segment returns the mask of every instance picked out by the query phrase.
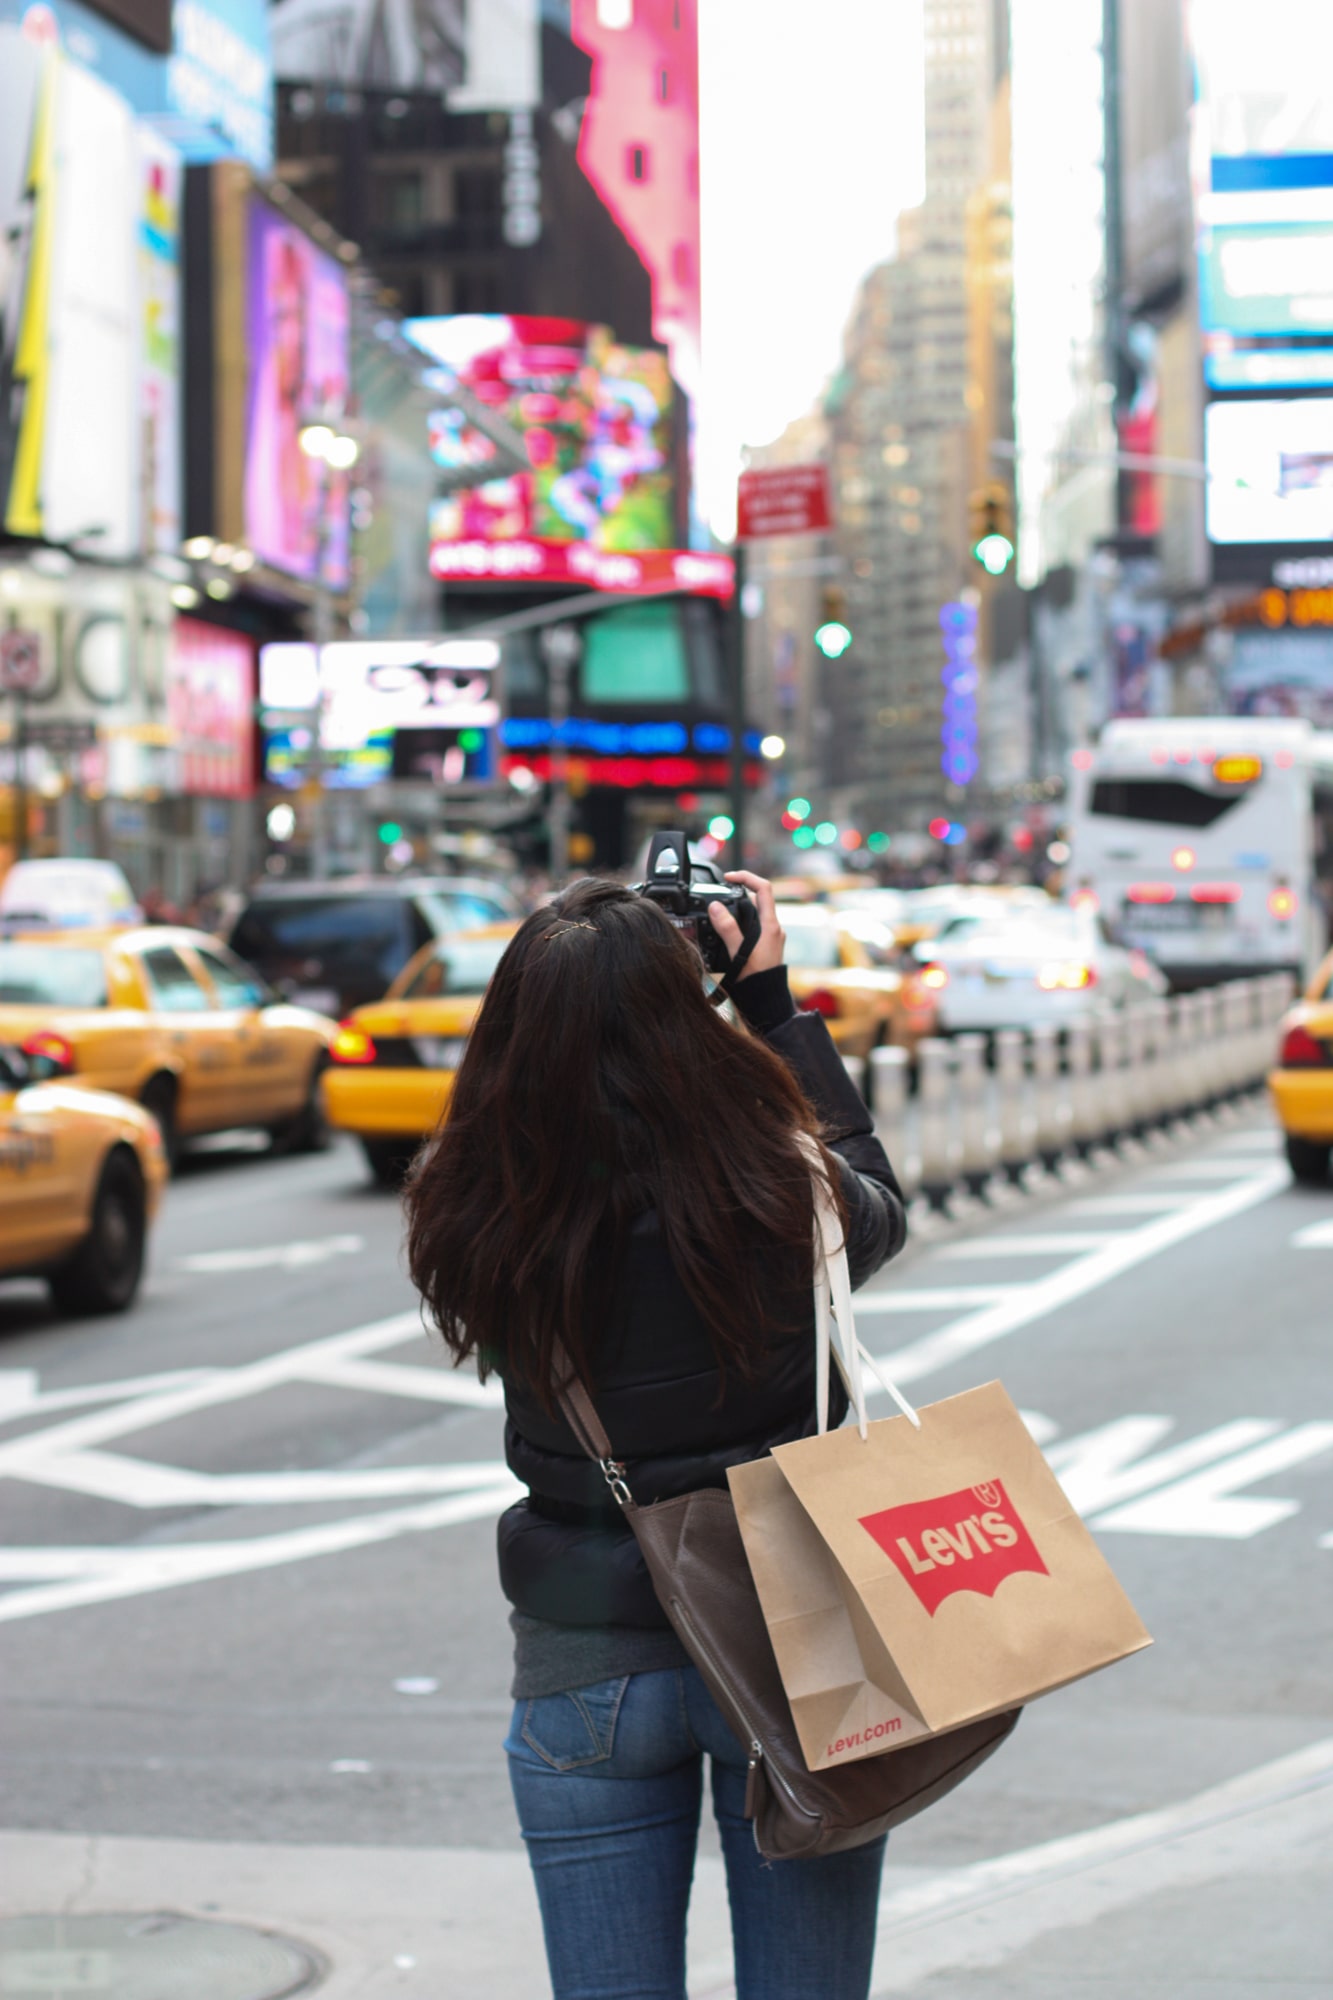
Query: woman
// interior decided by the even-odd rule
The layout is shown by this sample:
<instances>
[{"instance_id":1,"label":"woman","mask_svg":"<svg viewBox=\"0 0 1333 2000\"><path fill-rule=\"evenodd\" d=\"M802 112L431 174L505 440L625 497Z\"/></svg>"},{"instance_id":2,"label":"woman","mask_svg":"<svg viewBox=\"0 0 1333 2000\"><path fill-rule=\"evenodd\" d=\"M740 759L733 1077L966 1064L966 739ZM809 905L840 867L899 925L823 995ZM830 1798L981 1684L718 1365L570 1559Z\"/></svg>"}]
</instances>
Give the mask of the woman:
<instances>
[{"instance_id":1,"label":"woman","mask_svg":"<svg viewBox=\"0 0 1333 2000\"><path fill-rule=\"evenodd\" d=\"M738 871L761 911L761 935L733 990L737 1027L708 1002L699 952L654 904L608 881L582 880L524 922L496 971L457 1078L449 1117L409 1189L411 1273L457 1360L470 1356L505 1382L507 1462L530 1491L499 1523L500 1570L516 1640L513 1719L506 1747L518 1813L536 1879L555 2000L684 2000L685 1927L707 1756L729 1887L740 2000L863 2000L869 1988L883 1841L834 1857L764 1864L744 1815L745 1756L658 1605L634 1539L556 1406L560 1349L585 1383L640 1503L726 1482L726 1468L815 1430L811 1170L797 1135L820 1135L819 1161L844 1215L853 1284L862 1282L902 1245L906 1225L897 1181L820 1017L793 1009L771 885ZM709 917L733 956L741 943L736 921L716 902Z\"/></svg>"}]
</instances>

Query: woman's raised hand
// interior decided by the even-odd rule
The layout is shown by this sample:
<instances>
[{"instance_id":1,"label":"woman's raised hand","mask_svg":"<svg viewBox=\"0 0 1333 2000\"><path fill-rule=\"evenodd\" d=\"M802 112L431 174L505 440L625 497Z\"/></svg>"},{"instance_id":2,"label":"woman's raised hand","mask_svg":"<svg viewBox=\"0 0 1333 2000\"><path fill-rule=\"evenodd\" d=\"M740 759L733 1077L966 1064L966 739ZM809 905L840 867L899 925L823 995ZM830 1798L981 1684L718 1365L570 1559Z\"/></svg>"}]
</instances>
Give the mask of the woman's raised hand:
<instances>
[{"instance_id":1,"label":"woman's raised hand","mask_svg":"<svg viewBox=\"0 0 1333 2000\"><path fill-rule=\"evenodd\" d=\"M785 949L785 934L779 922L772 883L748 870L729 871L725 878L728 882L740 884L750 891L757 905L761 922L760 933L753 950L738 978L742 980L752 974L767 970L782 963ZM726 945L729 955L734 958L743 940L740 926L722 903L714 902L708 905L708 914L714 930Z\"/></svg>"}]
</instances>

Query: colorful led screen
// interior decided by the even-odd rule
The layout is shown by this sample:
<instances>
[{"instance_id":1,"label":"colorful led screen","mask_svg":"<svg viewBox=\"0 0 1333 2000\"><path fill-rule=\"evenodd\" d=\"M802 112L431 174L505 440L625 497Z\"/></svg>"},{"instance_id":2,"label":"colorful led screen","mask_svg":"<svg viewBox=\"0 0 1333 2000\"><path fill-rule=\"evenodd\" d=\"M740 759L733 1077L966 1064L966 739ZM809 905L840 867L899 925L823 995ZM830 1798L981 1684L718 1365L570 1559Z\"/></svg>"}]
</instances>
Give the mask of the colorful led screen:
<instances>
[{"instance_id":1,"label":"colorful led screen","mask_svg":"<svg viewBox=\"0 0 1333 2000\"><path fill-rule=\"evenodd\" d=\"M249 203L247 221L247 339L250 373L247 400L243 538L265 564L288 575L342 590L349 580L348 473L336 471L301 450L301 430L318 422L337 425L347 408L349 393L349 316L344 269L275 209L255 196Z\"/></svg>"},{"instance_id":2,"label":"colorful led screen","mask_svg":"<svg viewBox=\"0 0 1333 2000\"><path fill-rule=\"evenodd\" d=\"M431 561L435 575L492 574L561 578L579 572L569 555L577 547L607 556L637 556L670 550L676 538L673 466L675 390L664 353L618 344L606 328L568 320L467 315L407 321L409 336L445 370L448 378L520 436L527 452L528 469L449 493L432 504ZM446 473L485 466L496 448L458 404L445 399L430 422L430 455ZM478 551L508 551L489 559Z\"/></svg>"}]
</instances>

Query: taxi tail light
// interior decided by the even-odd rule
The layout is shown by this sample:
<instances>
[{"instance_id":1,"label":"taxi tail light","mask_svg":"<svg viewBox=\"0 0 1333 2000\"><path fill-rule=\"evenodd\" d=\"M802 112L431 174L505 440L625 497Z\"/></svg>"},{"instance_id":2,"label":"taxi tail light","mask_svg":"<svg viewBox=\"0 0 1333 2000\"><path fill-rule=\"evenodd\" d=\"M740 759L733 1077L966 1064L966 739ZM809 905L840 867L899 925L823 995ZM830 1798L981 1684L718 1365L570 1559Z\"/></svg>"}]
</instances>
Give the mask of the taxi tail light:
<instances>
[{"instance_id":1,"label":"taxi tail light","mask_svg":"<svg viewBox=\"0 0 1333 2000\"><path fill-rule=\"evenodd\" d=\"M1268 911L1278 921L1286 921L1291 919L1295 913L1296 899L1294 892L1285 886L1280 886L1273 889L1268 898Z\"/></svg>"},{"instance_id":2,"label":"taxi tail light","mask_svg":"<svg viewBox=\"0 0 1333 2000\"><path fill-rule=\"evenodd\" d=\"M802 1010L816 1013L827 1019L839 1018L842 1010L841 1002L837 994L825 988L817 988L802 999L799 1004Z\"/></svg>"},{"instance_id":3,"label":"taxi tail light","mask_svg":"<svg viewBox=\"0 0 1333 2000\"><path fill-rule=\"evenodd\" d=\"M71 1043L64 1035L54 1031L44 1030L32 1033L22 1044L22 1051L30 1057L51 1064L58 1073L69 1075L76 1071L75 1051Z\"/></svg>"},{"instance_id":4,"label":"taxi tail light","mask_svg":"<svg viewBox=\"0 0 1333 2000\"><path fill-rule=\"evenodd\" d=\"M1042 991L1075 991L1090 988L1098 981L1095 967L1079 962L1043 964L1036 976L1036 983Z\"/></svg>"},{"instance_id":5,"label":"taxi tail light","mask_svg":"<svg viewBox=\"0 0 1333 2000\"><path fill-rule=\"evenodd\" d=\"M374 1041L366 1031L353 1021L345 1020L340 1023L330 1046L330 1057L333 1062L350 1065L369 1064L375 1062L377 1053Z\"/></svg>"},{"instance_id":6,"label":"taxi tail light","mask_svg":"<svg viewBox=\"0 0 1333 2000\"><path fill-rule=\"evenodd\" d=\"M1286 1032L1281 1045L1279 1063L1282 1068L1302 1068L1329 1067L1330 1056L1327 1048L1302 1025L1296 1025Z\"/></svg>"}]
</instances>

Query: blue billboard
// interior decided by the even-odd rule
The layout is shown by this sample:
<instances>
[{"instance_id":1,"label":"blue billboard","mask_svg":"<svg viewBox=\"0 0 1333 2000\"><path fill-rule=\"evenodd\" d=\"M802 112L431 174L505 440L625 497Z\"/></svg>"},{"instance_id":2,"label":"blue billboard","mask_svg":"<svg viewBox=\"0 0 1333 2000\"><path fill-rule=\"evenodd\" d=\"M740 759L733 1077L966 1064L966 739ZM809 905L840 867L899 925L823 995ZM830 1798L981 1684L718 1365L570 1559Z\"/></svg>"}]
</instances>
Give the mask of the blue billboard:
<instances>
[{"instance_id":1,"label":"blue billboard","mask_svg":"<svg viewBox=\"0 0 1333 2000\"><path fill-rule=\"evenodd\" d=\"M100 76L191 163L236 156L263 173L273 165L273 76L265 0L175 0L172 9L172 50L168 56L156 54L79 0L0 0L0 21L16 22L34 42L60 41L68 55Z\"/></svg>"}]
</instances>

